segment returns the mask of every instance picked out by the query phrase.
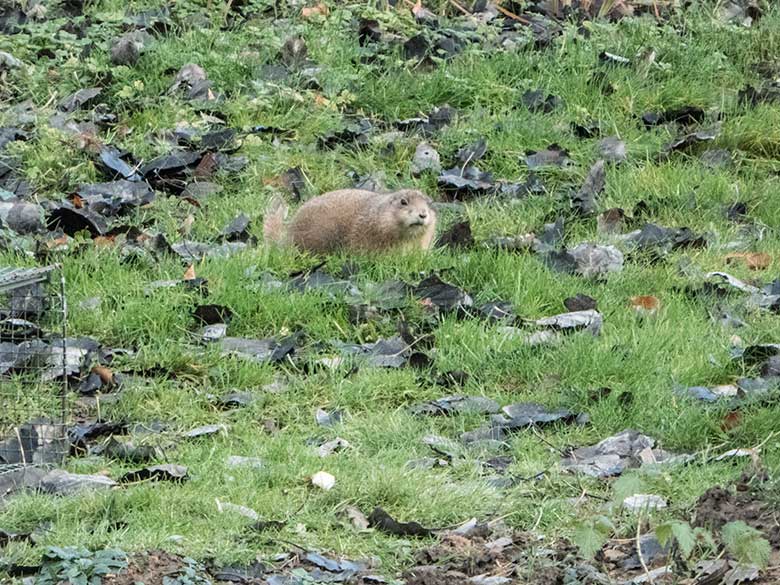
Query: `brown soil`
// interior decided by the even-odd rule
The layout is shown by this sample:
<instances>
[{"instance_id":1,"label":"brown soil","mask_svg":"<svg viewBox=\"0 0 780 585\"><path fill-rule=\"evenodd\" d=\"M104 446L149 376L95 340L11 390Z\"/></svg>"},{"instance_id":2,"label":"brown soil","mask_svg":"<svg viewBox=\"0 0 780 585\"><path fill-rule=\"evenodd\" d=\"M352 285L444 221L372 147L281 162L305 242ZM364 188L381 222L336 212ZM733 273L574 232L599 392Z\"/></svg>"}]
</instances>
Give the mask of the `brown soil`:
<instances>
[{"instance_id":1,"label":"brown soil","mask_svg":"<svg viewBox=\"0 0 780 585\"><path fill-rule=\"evenodd\" d=\"M103 579L103 585L135 585L140 582L146 585L163 585L164 577L174 577L180 574L186 564L181 557L159 550L154 550L130 556L128 568L122 574L109 577Z\"/></svg>"},{"instance_id":2,"label":"brown soil","mask_svg":"<svg viewBox=\"0 0 780 585\"><path fill-rule=\"evenodd\" d=\"M699 499L696 505L694 525L706 527L716 531L729 522L740 520L763 532L775 551L780 549L780 508L767 500L766 476L744 475L735 485L728 487L716 486L706 491Z\"/></svg>"}]
</instances>

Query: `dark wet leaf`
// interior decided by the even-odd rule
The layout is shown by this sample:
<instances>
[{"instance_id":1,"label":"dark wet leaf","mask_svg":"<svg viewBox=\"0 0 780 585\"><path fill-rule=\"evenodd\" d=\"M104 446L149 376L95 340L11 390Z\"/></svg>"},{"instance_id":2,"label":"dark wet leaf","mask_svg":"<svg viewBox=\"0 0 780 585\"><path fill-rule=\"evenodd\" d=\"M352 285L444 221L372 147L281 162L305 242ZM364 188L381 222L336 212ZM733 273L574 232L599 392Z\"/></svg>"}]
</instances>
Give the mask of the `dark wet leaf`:
<instances>
[{"instance_id":1,"label":"dark wet leaf","mask_svg":"<svg viewBox=\"0 0 780 585\"><path fill-rule=\"evenodd\" d=\"M145 177L157 175L175 174L189 167L194 167L200 162L203 157L202 153L196 152L182 151L156 158L142 165L139 170L139 174Z\"/></svg>"},{"instance_id":2,"label":"dark wet leaf","mask_svg":"<svg viewBox=\"0 0 780 585\"><path fill-rule=\"evenodd\" d=\"M151 466L129 472L119 478L119 483L133 483L143 481L168 481L178 483L186 481L189 479L187 467L182 465L169 464Z\"/></svg>"},{"instance_id":3,"label":"dark wet leaf","mask_svg":"<svg viewBox=\"0 0 780 585\"><path fill-rule=\"evenodd\" d=\"M308 49L304 39L299 36L290 36L283 44L280 51L280 58L282 63L289 69L296 69L301 67L306 63L308 55Z\"/></svg>"},{"instance_id":4,"label":"dark wet leaf","mask_svg":"<svg viewBox=\"0 0 780 585\"><path fill-rule=\"evenodd\" d=\"M577 263L575 258L567 251L565 249L557 250L548 249L541 252L541 257L544 264L554 271L566 274L574 274L577 269Z\"/></svg>"},{"instance_id":5,"label":"dark wet leaf","mask_svg":"<svg viewBox=\"0 0 780 585\"><path fill-rule=\"evenodd\" d=\"M191 439L223 433L228 429L224 424L208 424L210 425L205 425L194 428L186 432L182 433L183 437Z\"/></svg>"},{"instance_id":6,"label":"dark wet leaf","mask_svg":"<svg viewBox=\"0 0 780 585\"><path fill-rule=\"evenodd\" d=\"M229 323L233 315L233 311L224 305L210 304L205 305L198 305L193 312L193 316L201 325L209 325L221 323Z\"/></svg>"},{"instance_id":7,"label":"dark wet leaf","mask_svg":"<svg viewBox=\"0 0 780 585\"><path fill-rule=\"evenodd\" d=\"M429 56L431 52L431 44L426 35L421 33L410 38L403 43L403 52L406 59L422 60Z\"/></svg>"},{"instance_id":8,"label":"dark wet leaf","mask_svg":"<svg viewBox=\"0 0 780 585\"><path fill-rule=\"evenodd\" d=\"M438 178L438 187L452 200L466 200L485 195L492 192L495 188L496 184L491 173L483 172L476 167L471 165L464 167L456 167L442 171Z\"/></svg>"},{"instance_id":9,"label":"dark wet leaf","mask_svg":"<svg viewBox=\"0 0 780 585\"><path fill-rule=\"evenodd\" d=\"M600 156L608 162L618 163L623 162L627 159L626 144L616 136L611 136L600 141L598 147Z\"/></svg>"},{"instance_id":10,"label":"dark wet leaf","mask_svg":"<svg viewBox=\"0 0 780 585\"><path fill-rule=\"evenodd\" d=\"M439 311L443 313L462 311L473 306L473 300L466 292L454 286L444 282L438 276L434 274L421 281L413 290L414 295L426 305L434 307Z\"/></svg>"},{"instance_id":11,"label":"dark wet leaf","mask_svg":"<svg viewBox=\"0 0 780 585\"><path fill-rule=\"evenodd\" d=\"M221 582L225 582L236 583L244 585L249 585L263 582L263 577L270 568L258 560L246 565L233 565L211 570L211 574L216 581Z\"/></svg>"},{"instance_id":12,"label":"dark wet leaf","mask_svg":"<svg viewBox=\"0 0 780 585\"><path fill-rule=\"evenodd\" d=\"M465 413L476 414L492 414L498 412L500 407L496 402L491 399L480 396L472 396L454 395L433 400L411 407L410 412L416 415L427 415L431 416L440 415L449 415Z\"/></svg>"},{"instance_id":13,"label":"dark wet leaf","mask_svg":"<svg viewBox=\"0 0 780 585\"><path fill-rule=\"evenodd\" d=\"M525 182L512 182L501 180L498 181L496 187L496 194L503 197L516 199L526 197L530 195L538 195L548 193L542 179L532 172L527 175Z\"/></svg>"},{"instance_id":14,"label":"dark wet leaf","mask_svg":"<svg viewBox=\"0 0 780 585\"><path fill-rule=\"evenodd\" d=\"M446 247L454 249L467 249L473 246L474 240L471 230L470 222L467 220L465 221L457 222L452 225L440 235L436 243L436 247Z\"/></svg>"},{"instance_id":15,"label":"dark wet leaf","mask_svg":"<svg viewBox=\"0 0 780 585\"><path fill-rule=\"evenodd\" d=\"M373 19L361 18L358 27L358 39L360 46L365 46L371 43L376 43L380 41L382 37L382 33L380 25L378 21Z\"/></svg>"},{"instance_id":16,"label":"dark wet leaf","mask_svg":"<svg viewBox=\"0 0 780 585\"><path fill-rule=\"evenodd\" d=\"M33 234L42 231L44 227L43 219L44 217L44 209L39 205L19 200L14 198L6 200L0 200L0 227L4 226L9 228L20 235Z\"/></svg>"},{"instance_id":17,"label":"dark wet leaf","mask_svg":"<svg viewBox=\"0 0 780 585\"><path fill-rule=\"evenodd\" d=\"M347 294L356 297L360 297L360 293L350 280L335 277L322 270L320 265L314 268L315 269L292 274L287 285L290 290L296 291L302 293L313 291L319 291L331 296L341 296Z\"/></svg>"},{"instance_id":18,"label":"dark wet leaf","mask_svg":"<svg viewBox=\"0 0 780 585\"><path fill-rule=\"evenodd\" d=\"M434 382L437 386L441 386L446 388L461 387L467 383L470 376L467 372L460 370L454 370L450 371L444 372L438 376Z\"/></svg>"},{"instance_id":19,"label":"dark wet leaf","mask_svg":"<svg viewBox=\"0 0 780 585\"><path fill-rule=\"evenodd\" d=\"M621 208L611 208L600 214L597 218L597 231L601 234L620 234L623 230L626 219L625 211Z\"/></svg>"},{"instance_id":20,"label":"dark wet leaf","mask_svg":"<svg viewBox=\"0 0 780 585\"><path fill-rule=\"evenodd\" d=\"M567 167L573 166L574 162L569 157L569 153L556 144L552 144L545 149L540 151L532 151L528 152L525 158L525 162L529 169L534 169L548 166Z\"/></svg>"},{"instance_id":21,"label":"dark wet leaf","mask_svg":"<svg viewBox=\"0 0 780 585\"><path fill-rule=\"evenodd\" d=\"M249 230L251 221L249 217L242 213L232 220L221 232L220 237L223 241L232 242L250 242L253 238Z\"/></svg>"},{"instance_id":22,"label":"dark wet leaf","mask_svg":"<svg viewBox=\"0 0 780 585\"><path fill-rule=\"evenodd\" d=\"M621 272L624 260L623 255L615 246L608 246L586 243L582 243L567 251L574 260L576 273L586 277L600 276L612 272Z\"/></svg>"},{"instance_id":23,"label":"dark wet leaf","mask_svg":"<svg viewBox=\"0 0 780 585\"><path fill-rule=\"evenodd\" d=\"M408 131L419 131L424 135L430 135L440 130L445 126L449 125L454 119L456 113L454 109L444 104L443 106L434 108L427 116L397 121L394 125L401 130Z\"/></svg>"},{"instance_id":24,"label":"dark wet leaf","mask_svg":"<svg viewBox=\"0 0 780 585\"><path fill-rule=\"evenodd\" d=\"M601 133L601 128L599 122L589 121L582 123L576 123L572 122L571 127L575 135L579 138L584 139L598 137Z\"/></svg>"},{"instance_id":25,"label":"dark wet leaf","mask_svg":"<svg viewBox=\"0 0 780 585\"><path fill-rule=\"evenodd\" d=\"M71 446L77 449L85 450L90 442L102 437L118 434L124 434L127 430L127 424L123 422L109 421L98 421L94 420L79 423L69 427L67 431Z\"/></svg>"},{"instance_id":26,"label":"dark wet leaf","mask_svg":"<svg viewBox=\"0 0 780 585\"><path fill-rule=\"evenodd\" d=\"M642 120L645 126L649 127L671 123L676 123L685 126L700 123L704 118L704 110L698 107L692 106L684 106L684 107L672 109L660 112L649 112L642 115Z\"/></svg>"},{"instance_id":27,"label":"dark wet leaf","mask_svg":"<svg viewBox=\"0 0 780 585\"><path fill-rule=\"evenodd\" d=\"M216 404L221 408L229 410L249 406L255 402L256 400L255 396L249 392L231 392L217 399Z\"/></svg>"},{"instance_id":28,"label":"dark wet leaf","mask_svg":"<svg viewBox=\"0 0 780 585\"><path fill-rule=\"evenodd\" d=\"M236 148L235 141L238 132L232 128L223 128L223 129L212 131L202 135L199 141L200 148L204 150L211 151L231 150Z\"/></svg>"},{"instance_id":29,"label":"dark wet leaf","mask_svg":"<svg viewBox=\"0 0 780 585\"><path fill-rule=\"evenodd\" d=\"M496 301L494 302L489 302L482 305L478 308L478 312L485 318L490 321L497 322L501 322L512 321L517 319L512 303L504 301Z\"/></svg>"},{"instance_id":30,"label":"dark wet leaf","mask_svg":"<svg viewBox=\"0 0 780 585\"><path fill-rule=\"evenodd\" d=\"M280 183L295 197L295 201L300 202L307 191L307 181L300 167L293 167L283 173L279 178Z\"/></svg>"},{"instance_id":31,"label":"dark wet leaf","mask_svg":"<svg viewBox=\"0 0 780 585\"><path fill-rule=\"evenodd\" d=\"M566 309L571 312L575 312L593 310L597 310L597 301L589 296L579 293L573 297L566 298L563 302Z\"/></svg>"},{"instance_id":32,"label":"dark wet leaf","mask_svg":"<svg viewBox=\"0 0 780 585\"><path fill-rule=\"evenodd\" d=\"M534 403L518 403L512 405L506 406L502 409L505 416L492 417L493 425L506 430L515 430L525 428L532 426L541 426L558 422L569 423L574 423L578 415L567 409L549 409L542 405Z\"/></svg>"},{"instance_id":33,"label":"dark wet leaf","mask_svg":"<svg viewBox=\"0 0 780 585\"><path fill-rule=\"evenodd\" d=\"M526 91L521 98L522 103L529 111L533 112L550 113L562 105L562 100L557 96L546 94L542 89Z\"/></svg>"},{"instance_id":34,"label":"dark wet leaf","mask_svg":"<svg viewBox=\"0 0 780 585\"><path fill-rule=\"evenodd\" d=\"M120 441L112 437L102 446L92 450L92 454L100 454L107 458L141 464L161 459L164 457L164 452L161 448L151 445L138 445L130 441Z\"/></svg>"},{"instance_id":35,"label":"dark wet leaf","mask_svg":"<svg viewBox=\"0 0 780 585\"><path fill-rule=\"evenodd\" d=\"M224 258L240 252L247 249L247 244L240 242L227 242L220 244L214 244L202 242L184 241L172 245L171 250L187 263L196 263L208 257Z\"/></svg>"},{"instance_id":36,"label":"dark wet leaf","mask_svg":"<svg viewBox=\"0 0 780 585\"><path fill-rule=\"evenodd\" d=\"M78 186L74 193L78 196L79 205L105 217L110 217L127 213L141 206L151 204L155 198L155 193L146 182L132 182L125 179L106 183L87 184Z\"/></svg>"},{"instance_id":37,"label":"dark wet leaf","mask_svg":"<svg viewBox=\"0 0 780 585\"><path fill-rule=\"evenodd\" d=\"M738 92L738 99L739 103L755 106L761 103L775 103L780 102L780 83L773 82L760 87L747 86Z\"/></svg>"},{"instance_id":38,"label":"dark wet leaf","mask_svg":"<svg viewBox=\"0 0 780 585\"><path fill-rule=\"evenodd\" d=\"M468 165L481 159L487 153L487 143L486 139L482 138L476 142L468 145L460 149L457 154L458 161L463 165Z\"/></svg>"},{"instance_id":39,"label":"dark wet leaf","mask_svg":"<svg viewBox=\"0 0 780 585\"><path fill-rule=\"evenodd\" d=\"M68 235L72 237L80 232L85 231L89 232L91 237L95 237L105 235L108 230L108 226L103 216L86 208L78 209L71 203L66 201L59 204L59 206L51 210L47 216L47 225L50 230L61 230Z\"/></svg>"},{"instance_id":40,"label":"dark wet leaf","mask_svg":"<svg viewBox=\"0 0 780 585\"><path fill-rule=\"evenodd\" d=\"M371 527L385 533L397 536L403 536L426 537L434 534L433 530L425 528L417 522L402 523L397 521L381 508L377 506L369 517L369 522Z\"/></svg>"},{"instance_id":41,"label":"dark wet leaf","mask_svg":"<svg viewBox=\"0 0 780 585\"><path fill-rule=\"evenodd\" d=\"M136 64L140 56L144 51L153 38L145 31L131 31L120 36L112 40L110 50L110 59L112 64L117 65L132 66Z\"/></svg>"},{"instance_id":42,"label":"dark wet leaf","mask_svg":"<svg viewBox=\"0 0 780 585\"><path fill-rule=\"evenodd\" d=\"M572 207L579 215L590 215L596 212L597 205L597 199L604 190L606 177L605 166L604 160L599 160L592 166L581 187L572 198Z\"/></svg>"},{"instance_id":43,"label":"dark wet leaf","mask_svg":"<svg viewBox=\"0 0 780 585\"><path fill-rule=\"evenodd\" d=\"M695 145L715 140L718 136L720 132L720 128L713 128L715 129L703 130L687 134L667 144L663 147L663 153L668 154L677 151L683 151Z\"/></svg>"},{"instance_id":44,"label":"dark wet leaf","mask_svg":"<svg viewBox=\"0 0 780 585\"><path fill-rule=\"evenodd\" d=\"M330 427L341 422L343 418L344 414L341 410L335 410L328 412L322 409L318 409L315 413L315 420L319 426Z\"/></svg>"},{"instance_id":45,"label":"dark wet leaf","mask_svg":"<svg viewBox=\"0 0 780 585\"><path fill-rule=\"evenodd\" d=\"M103 170L107 177L113 180L119 178L135 181L140 179L136 165L131 165L124 160L124 157L128 155L111 146L103 146L98 153L99 159Z\"/></svg>"},{"instance_id":46,"label":"dark wet leaf","mask_svg":"<svg viewBox=\"0 0 780 585\"><path fill-rule=\"evenodd\" d=\"M602 477L616 476L622 474L624 470L640 466L645 463L661 462L669 458L669 454L659 449L654 449L655 439L632 430L627 430L603 440L595 445L576 449L567 457L562 460L561 464L564 469L595 477Z\"/></svg>"},{"instance_id":47,"label":"dark wet leaf","mask_svg":"<svg viewBox=\"0 0 780 585\"><path fill-rule=\"evenodd\" d=\"M364 145L368 143L369 135L374 129L374 124L368 118L363 118L352 121L346 121L340 129L332 131L322 136L319 140L319 144L322 148L331 149L341 145L349 146L354 145Z\"/></svg>"},{"instance_id":48,"label":"dark wet leaf","mask_svg":"<svg viewBox=\"0 0 780 585\"><path fill-rule=\"evenodd\" d=\"M706 246L706 239L702 236L697 236L693 231L686 227L680 228L668 228L648 223L643 226L641 230L628 234L625 239L628 243L636 245L639 249L645 249L656 248L674 250L689 248L700 248Z\"/></svg>"},{"instance_id":49,"label":"dark wet leaf","mask_svg":"<svg viewBox=\"0 0 780 585\"><path fill-rule=\"evenodd\" d=\"M599 335L603 321L603 316L598 311L592 310L578 311L560 314L550 317L539 319L533 322L538 326L555 331L561 331L566 332L584 329L595 335Z\"/></svg>"},{"instance_id":50,"label":"dark wet leaf","mask_svg":"<svg viewBox=\"0 0 780 585\"><path fill-rule=\"evenodd\" d=\"M70 113L90 103L101 94L102 90L96 87L79 90L72 94L63 98L57 107L59 111L66 113Z\"/></svg>"},{"instance_id":51,"label":"dark wet leaf","mask_svg":"<svg viewBox=\"0 0 780 585\"><path fill-rule=\"evenodd\" d=\"M346 344L338 342L333 343L343 355L352 357L360 364L376 367L398 368L407 365L411 352L409 347L399 335L388 339L380 339L374 343L356 344Z\"/></svg>"},{"instance_id":52,"label":"dark wet leaf","mask_svg":"<svg viewBox=\"0 0 780 585\"><path fill-rule=\"evenodd\" d=\"M712 150L707 150L700 155L700 159L703 165L709 168L715 169L720 168L727 168L733 166L734 159L731 152L725 149L710 149Z\"/></svg>"},{"instance_id":53,"label":"dark wet leaf","mask_svg":"<svg viewBox=\"0 0 780 585\"><path fill-rule=\"evenodd\" d=\"M80 492L87 491L111 489L117 486L117 482L103 475L89 475L70 473L61 469L56 469L47 473L41 480L39 488L45 493L66 496L75 494Z\"/></svg>"},{"instance_id":54,"label":"dark wet leaf","mask_svg":"<svg viewBox=\"0 0 780 585\"><path fill-rule=\"evenodd\" d=\"M9 143L21 140L25 141L29 139L29 134L21 128L15 127L0 127L0 151L6 147Z\"/></svg>"},{"instance_id":55,"label":"dark wet leaf","mask_svg":"<svg viewBox=\"0 0 780 585\"><path fill-rule=\"evenodd\" d=\"M277 342L275 338L263 339L251 339L232 337L225 337L216 342L224 354L236 355L260 363L276 363L285 360L287 356L293 353L298 337L294 335Z\"/></svg>"}]
</instances>

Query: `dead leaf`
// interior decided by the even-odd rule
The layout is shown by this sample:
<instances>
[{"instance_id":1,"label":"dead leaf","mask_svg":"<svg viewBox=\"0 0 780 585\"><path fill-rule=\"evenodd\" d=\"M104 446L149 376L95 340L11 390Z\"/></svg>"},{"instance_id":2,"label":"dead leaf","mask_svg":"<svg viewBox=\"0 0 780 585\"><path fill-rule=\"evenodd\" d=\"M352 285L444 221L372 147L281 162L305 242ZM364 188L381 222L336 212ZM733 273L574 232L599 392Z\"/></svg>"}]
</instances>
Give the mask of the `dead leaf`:
<instances>
[{"instance_id":1,"label":"dead leaf","mask_svg":"<svg viewBox=\"0 0 780 585\"><path fill-rule=\"evenodd\" d=\"M101 381L104 385L108 385L112 384L114 380L114 376L113 372L110 368L103 366L97 366L92 367L92 372L98 375Z\"/></svg>"},{"instance_id":2,"label":"dead leaf","mask_svg":"<svg viewBox=\"0 0 780 585\"><path fill-rule=\"evenodd\" d=\"M190 232L195 220L194 215L190 214L183 220L181 225L178 230L179 234L183 236L187 236Z\"/></svg>"},{"instance_id":3,"label":"dead leaf","mask_svg":"<svg viewBox=\"0 0 780 585\"><path fill-rule=\"evenodd\" d=\"M196 279L196 274L194 264L191 264L187 269L184 274L183 276L183 280L187 281Z\"/></svg>"},{"instance_id":4,"label":"dead leaf","mask_svg":"<svg viewBox=\"0 0 780 585\"><path fill-rule=\"evenodd\" d=\"M736 411L731 411L725 415L721 421L721 430L725 432L730 431L740 426L742 422L742 415L740 411L734 410Z\"/></svg>"},{"instance_id":5,"label":"dead leaf","mask_svg":"<svg viewBox=\"0 0 780 585\"><path fill-rule=\"evenodd\" d=\"M314 6L302 8L301 13L302 18L310 18L316 16L327 16L329 12L328 7L322 2L320 2Z\"/></svg>"},{"instance_id":6,"label":"dead leaf","mask_svg":"<svg viewBox=\"0 0 780 585\"><path fill-rule=\"evenodd\" d=\"M367 517L357 508L352 506L348 506L345 510L345 514L352 524L356 529L361 531L369 529L369 521Z\"/></svg>"},{"instance_id":7,"label":"dead leaf","mask_svg":"<svg viewBox=\"0 0 780 585\"><path fill-rule=\"evenodd\" d=\"M726 264L733 264L739 262L743 262L750 270L763 270L769 267L772 261L772 257L766 253L749 253L740 252L736 253L731 253L725 256Z\"/></svg>"},{"instance_id":8,"label":"dead leaf","mask_svg":"<svg viewBox=\"0 0 780 585\"><path fill-rule=\"evenodd\" d=\"M631 307L638 313L651 315L656 313L660 307L660 303L659 299L651 295L641 295L637 296L631 297L630 302Z\"/></svg>"}]
</instances>

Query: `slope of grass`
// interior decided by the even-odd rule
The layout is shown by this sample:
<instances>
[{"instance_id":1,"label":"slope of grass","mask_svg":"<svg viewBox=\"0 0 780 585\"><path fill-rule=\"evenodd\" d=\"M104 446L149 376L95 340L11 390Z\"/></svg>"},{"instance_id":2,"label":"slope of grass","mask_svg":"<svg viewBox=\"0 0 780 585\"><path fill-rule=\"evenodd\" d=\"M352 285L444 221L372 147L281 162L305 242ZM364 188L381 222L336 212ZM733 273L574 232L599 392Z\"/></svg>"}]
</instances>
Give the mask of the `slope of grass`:
<instances>
[{"instance_id":1,"label":"slope of grass","mask_svg":"<svg viewBox=\"0 0 780 585\"><path fill-rule=\"evenodd\" d=\"M191 310L199 295L182 289L161 289L148 298L143 290L153 280L181 278L185 268L174 259L148 264L127 264L116 249L84 243L77 254L63 256L70 298L72 334L93 336L108 346L135 348L137 354L117 367L166 366L181 375L135 380L117 403L102 406L103 416L142 422L165 421L174 432L217 421L229 425L226 433L180 444L167 459L190 467L191 481L182 485L138 484L121 490L66 498L21 494L0 509L0 527L13 531L48 525L38 544L75 544L131 550L160 547L199 558L238 562L289 547L288 542L351 556L377 556L389 574L409 561L418 544L374 532L357 532L339 515L344 506L383 507L399 518L437 527L476 517L504 516L512 526L537 529L553 537L570 536L575 521L602 505L596 497L573 502L584 493L611 498L611 483L566 475L557 468L561 448L592 443L628 427L646 432L671 451L720 451L756 445L777 428L777 405L746 407L736 428L723 430L724 409L684 400L673 392L675 385L724 384L745 373L728 356L735 332L744 344L779 341L777 315L746 313L748 327L734 332L710 320L707 303L680 292L692 280L678 270L684 259L706 271L722 269L741 227L727 220L723 208L741 200L765 236L747 249L772 254L772 266L757 274L740 265L726 268L737 277L767 282L779 275L780 247L775 230L780 223L780 110L775 106L738 104L737 90L757 81L755 66L780 52L780 13L775 8L751 29L720 24L706 7L687 12L661 28L647 18L589 24L587 37L571 26L549 49L483 50L471 48L429 72L414 71L398 56L381 65L362 65L353 19L363 14L405 31L416 27L408 16L337 4L326 19L290 19L274 27L264 16L234 27L219 28L220 10L212 7L212 26L184 25L157 39L135 67L111 67L106 47L125 14L155 5L104 0L88 4L85 13L99 22L88 29L96 44L88 57L80 57L83 41L56 31L56 20L31 26L28 33L0 38L0 46L28 64L2 79L5 106L29 97L40 109L40 129L30 141L13 144L40 198L60 199L77 184L100 179L90 155L74 148L71 138L43 124L52 102L81 87L100 84L124 131L106 139L146 160L167 151L160 134L183 122L207 127L203 115L180 97L166 93L176 71L186 63L199 63L227 99L223 109L229 127L268 125L291 131L290 138L248 137L240 150L250 162L241 174L217 178L224 189L199 208L165 196L130 215L130 224L153 226L177 242L183 218L194 215L191 239L212 239L240 211L252 217L252 232L260 238L263 208L275 188L268 181L291 167L301 166L312 194L351 185L348 173L383 172L389 187L416 186L436 196L435 176L412 177L409 164L420 136L398 136L390 153L379 136L362 148L317 149L316 137L339 126L342 108L387 123L448 103L459 111L457 120L429 140L448 162L464 144L485 136L490 150L480 166L501 178L521 181L527 174L523 153L557 143L568 149L576 167L542 173L551 193L514 202L476 201L464 206L477 240L537 230L566 206L566 185L578 185L598 156L596 139L577 139L570 122L600 121L604 136L615 134L628 144L629 162L609 168L599 210L648 203L650 221L712 234L707 249L673 253L658 265L634 259L604 282L551 272L537 257L498 252L479 245L466 252L439 249L426 256L330 259L332 268L349 259L360 267L359 283L418 278L419 273L445 269L447 280L473 293L476 301L511 300L522 318L537 318L563 312L562 299L580 292L597 298L606 322L600 338L576 334L558 346L530 348L502 336L493 323L445 318L436 331L437 368L470 373L464 393L489 396L503 405L526 400L588 412L591 424L518 434L510 439L511 472L524 477L546 474L503 491L488 486L474 460L432 470L410 470L405 462L432 454L421 438L432 433L451 437L481 425L482 417L416 418L405 407L447 393L408 370L317 371L308 375L226 358L193 345ZM269 270L281 276L311 264L292 253L265 250L261 245L229 258L198 263L196 272L210 281L208 302L228 305L234 312L230 335L260 338L303 329L309 341L370 341L393 333L393 324L351 325L345 307L317 293L283 294L258 288L256 275ZM732 149L736 162L729 168L708 169L692 151L658 163L655 153L678 132L674 127L642 128L638 114L692 104L704 108L711 123L722 113L724 131L710 147ZM703 490L739 475L742 463L726 460L642 476L646 491L669 498L668 515L685 518ZM261 66L276 62L278 49L291 33L303 36L311 59L322 67L320 91L261 83ZM218 511L215 499L251 507L266 519L287 521L281 531L251 534L243 517ZM524 90L540 88L561 98L564 105L549 114L531 113L519 103ZM71 471L117 475L135 466L94 456L68 460ZM228 414L213 407L208 397L237 389L251 391L258 399L249 407ZM662 305L657 317L639 320L627 303L634 295L655 295ZM598 240L595 219L568 223L567 242ZM353 448L321 460L312 444L340 435ZM306 478L321 469L337 477L336 488L328 493L308 488ZM331 429L315 425L315 409L344 409L345 420ZM229 469L228 455L261 457L263 469ZM38 547L13 544L4 555L20 562L38 558ZM774 438L762 448L767 468L780 465L780 440ZM632 67L605 66L598 57L603 50L633 58ZM283 393L263 390L279 376L288 377ZM91 296L103 299L97 310L79 308ZM16 253L1 252L0 264L20 262ZM35 58L44 46L55 52L53 60ZM201 14L203 7L187 3L176 9ZM624 517L619 530L633 535L632 520ZM277 421L278 434L263 431L266 420ZM594 401L594 390L611 387L608 397ZM457 213L442 213L442 230ZM3 125L14 124L13 114L0 114ZM654 63L636 56L653 49Z\"/></svg>"}]
</instances>

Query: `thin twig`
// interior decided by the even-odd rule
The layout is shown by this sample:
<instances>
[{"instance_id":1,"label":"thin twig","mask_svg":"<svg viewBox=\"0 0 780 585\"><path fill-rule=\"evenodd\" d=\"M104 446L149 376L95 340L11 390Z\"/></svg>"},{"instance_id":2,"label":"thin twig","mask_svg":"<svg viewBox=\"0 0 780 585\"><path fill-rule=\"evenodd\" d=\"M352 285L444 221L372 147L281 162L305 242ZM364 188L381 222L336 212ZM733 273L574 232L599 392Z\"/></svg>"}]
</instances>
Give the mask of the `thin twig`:
<instances>
[{"instance_id":1,"label":"thin twig","mask_svg":"<svg viewBox=\"0 0 780 585\"><path fill-rule=\"evenodd\" d=\"M450 4L453 6L465 15L471 15L471 13L457 2L455 1L457 0L449 0Z\"/></svg>"},{"instance_id":2,"label":"thin twig","mask_svg":"<svg viewBox=\"0 0 780 585\"><path fill-rule=\"evenodd\" d=\"M522 23L526 25L530 25L532 23L528 20L513 13L499 5L495 5L496 9L505 16L509 18L517 21Z\"/></svg>"},{"instance_id":3,"label":"thin twig","mask_svg":"<svg viewBox=\"0 0 780 585\"><path fill-rule=\"evenodd\" d=\"M644 571L647 577L648 582L652 585L654 585L654 580L650 573L649 569L646 563L641 550L641 542L640 538L641 536L642 516L641 509L637 520L636 543L636 549L639 560Z\"/></svg>"}]
</instances>

